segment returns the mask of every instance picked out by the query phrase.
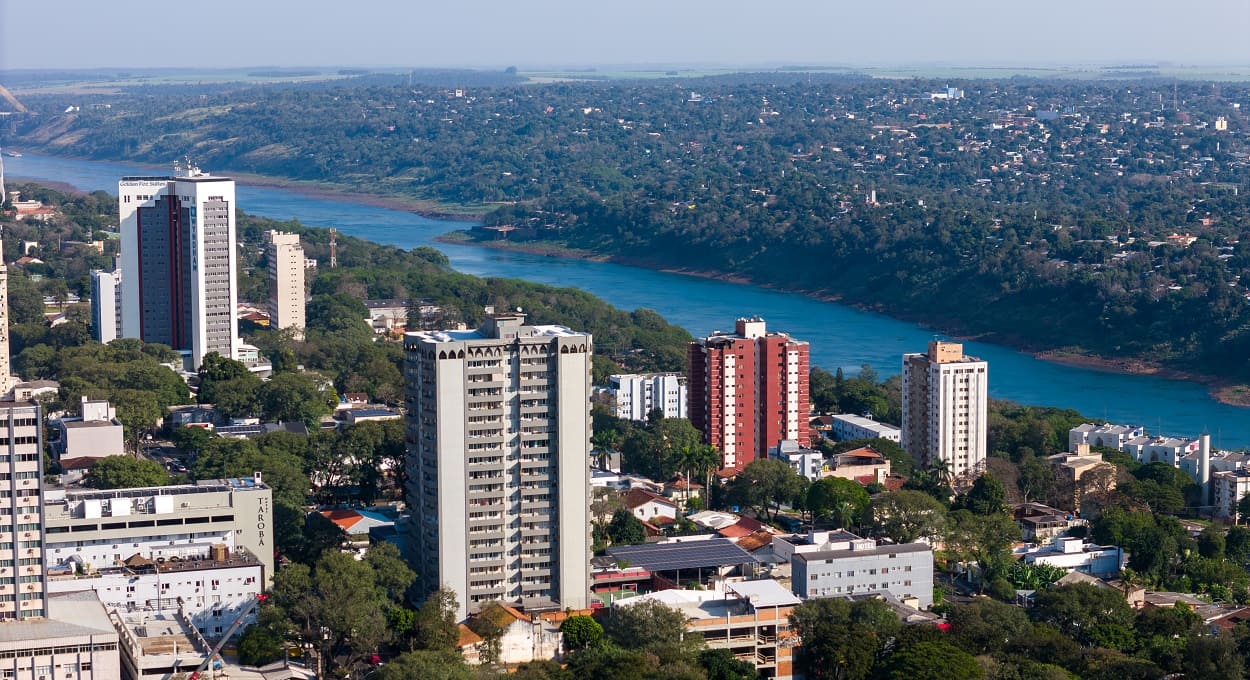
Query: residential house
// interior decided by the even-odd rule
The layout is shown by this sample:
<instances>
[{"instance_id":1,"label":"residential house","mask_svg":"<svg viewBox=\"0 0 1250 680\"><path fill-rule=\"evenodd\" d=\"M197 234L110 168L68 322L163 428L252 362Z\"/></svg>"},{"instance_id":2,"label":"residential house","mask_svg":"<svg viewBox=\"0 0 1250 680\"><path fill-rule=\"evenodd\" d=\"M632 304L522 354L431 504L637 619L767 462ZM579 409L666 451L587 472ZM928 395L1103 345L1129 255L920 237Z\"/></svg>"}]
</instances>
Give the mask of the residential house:
<instances>
[{"instance_id":1,"label":"residential house","mask_svg":"<svg viewBox=\"0 0 1250 680\"><path fill-rule=\"evenodd\" d=\"M677 516L677 507L674 502L663 496L641 488L633 488L622 495L621 500L625 508L641 520L653 523L660 518L662 523L675 521Z\"/></svg>"},{"instance_id":2,"label":"residential house","mask_svg":"<svg viewBox=\"0 0 1250 680\"><path fill-rule=\"evenodd\" d=\"M1118 574L1123 568L1126 562L1127 556L1123 549L1117 546L1101 546L1085 542L1082 538L1057 536L1049 546L1027 545L1016 553L1028 564L1044 564L1058 567L1071 571L1077 571L1102 578Z\"/></svg>"}]
</instances>

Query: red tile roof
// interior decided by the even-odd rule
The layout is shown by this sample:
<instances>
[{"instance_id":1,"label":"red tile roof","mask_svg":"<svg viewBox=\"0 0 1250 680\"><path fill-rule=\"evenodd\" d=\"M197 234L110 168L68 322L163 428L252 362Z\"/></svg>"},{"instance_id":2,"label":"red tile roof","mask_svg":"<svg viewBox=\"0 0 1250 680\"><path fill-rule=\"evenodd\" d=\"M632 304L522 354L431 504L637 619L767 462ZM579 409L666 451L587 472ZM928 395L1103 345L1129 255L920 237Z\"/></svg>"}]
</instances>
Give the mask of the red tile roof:
<instances>
[{"instance_id":1,"label":"red tile roof","mask_svg":"<svg viewBox=\"0 0 1250 680\"><path fill-rule=\"evenodd\" d=\"M60 467L64 470L86 470L93 466L95 462L103 459L99 457L82 456L82 457L65 458L60 460Z\"/></svg>"},{"instance_id":2,"label":"red tile roof","mask_svg":"<svg viewBox=\"0 0 1250 680\"><path fill-rule=\"evenodd\" d=\"M483 638L470 629L464 624L458 624L459 637L456 646L459 648L475 645L483 642Z\"/></svg>"},{"instance_id":3,"label":"red tile roof","mask_svg":"<svg viewBox=\"0 0 1250 680\"><path fill-rule=\"evenodd\" d=\"M651 492L644 489L635 487L624 494L621 498L623 505L631 510L642 506L650 502L654 502L676 508L676 505L672 501L660 495Z\"/></svg>"},{"instance_id":4,"label":"red tile roof","mask_svg":"<svg viewBox=\"0 0 1250 680\"><path fill-rule=\"evenodd\" d=\"M752 533L750 529L735 524L722 528L717 533L726 538L742 538L748 536Z\"/></svg>"},{"instance_id":5,"label":"red tile roof","mask_svg":"<svg viewBox=\"0 0 1250 680\"><path fill-rule=\"evenodd\" d=\"M363 516L353 510L326 510L319 513L346 532L350 528L363 519Z\"/></svg>"},{"instance_id":6,"label":"red tile roof","mask_svg":"<svg viewBox=\"0 0 1250 680\"><path fill-rule=\"evenodd\" d=\"M772 539L772 534L767 531L760 530L750 534L737 541L737 545L748 552L752 552L761 548L771 545Z\"/></svg>"}]
</instances>

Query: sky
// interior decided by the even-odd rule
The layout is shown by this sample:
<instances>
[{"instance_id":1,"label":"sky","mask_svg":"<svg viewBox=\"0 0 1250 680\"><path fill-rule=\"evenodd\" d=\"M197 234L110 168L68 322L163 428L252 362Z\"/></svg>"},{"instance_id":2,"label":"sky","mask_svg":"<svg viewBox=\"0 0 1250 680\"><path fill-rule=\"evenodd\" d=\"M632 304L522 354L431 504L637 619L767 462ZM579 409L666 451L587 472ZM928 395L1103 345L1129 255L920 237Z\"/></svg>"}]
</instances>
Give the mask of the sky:
<instances>
[{"instance_id":1,"label":"sky","mask_svg":"<svg viewBox=\"0 0 1250 680\"><path fill-rule=\"evenodd\" d=\"M774 66L787 65L866 66L916 65L1025 66L1156 63L1250 65L1250 0L629 0L392 0L209 0L205 2L139 2L132 0L0 0L0 69L301 66L448 67L541 69L633 65Z\"/></svg>"}]
</instances>

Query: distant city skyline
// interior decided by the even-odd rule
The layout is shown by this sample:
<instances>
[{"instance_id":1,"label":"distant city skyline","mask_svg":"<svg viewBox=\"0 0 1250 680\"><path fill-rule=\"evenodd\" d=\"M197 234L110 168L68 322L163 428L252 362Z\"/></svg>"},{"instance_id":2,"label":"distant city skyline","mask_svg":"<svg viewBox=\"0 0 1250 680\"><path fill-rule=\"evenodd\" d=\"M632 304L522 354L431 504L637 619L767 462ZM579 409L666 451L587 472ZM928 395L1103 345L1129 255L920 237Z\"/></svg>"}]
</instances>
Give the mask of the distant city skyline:
<instances>
[{"instance_id":1,"label":"distant city skyline","mask_svg":"<svg viewBox=\"0 0 1250 680\"><path fill-rule=\"evenodd\" d=\"M191 15L129 0L93 4L72 0L0 1L0 69L173 68L215 69L270 66L457 67L542 69L615 65L816 66L885 66L933 64L995 66L1170 63L1197 65L1250 65L1244 36L1250 33L1250 4L1242 0L1214 0L1184 7L1173 0L1110 0L1094 3L1060 0L1044 5L964 0L936 3L884 0L870 5L806 0L771 6L740 0L668 2L644 0L626 6L556 0L522 3L481 0L452 3L404 3L309 0L298 3L262 3L220 0Z\"/></svg>"}]
</instances>

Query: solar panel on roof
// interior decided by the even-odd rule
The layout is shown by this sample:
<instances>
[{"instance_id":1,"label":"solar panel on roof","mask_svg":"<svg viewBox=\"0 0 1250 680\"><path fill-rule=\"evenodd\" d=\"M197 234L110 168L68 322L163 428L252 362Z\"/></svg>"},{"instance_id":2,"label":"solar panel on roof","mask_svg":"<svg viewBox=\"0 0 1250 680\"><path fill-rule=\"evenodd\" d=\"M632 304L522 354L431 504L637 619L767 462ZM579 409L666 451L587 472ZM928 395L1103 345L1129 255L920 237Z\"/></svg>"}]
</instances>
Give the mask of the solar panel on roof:
<instances>
[{"instance_id":1,"label":"solar panel on roof","mask_svg":"<svg viewBox=\"0 0 1250 680\"><path fill-rule=\"evenodd\" d=\"M609 547L607 553L618 560L627 560L630 565L654 571L719 567L746 564L757 564L759 560L733 542L721 539L697 541Z\"/></svg>"}]
</instances>

